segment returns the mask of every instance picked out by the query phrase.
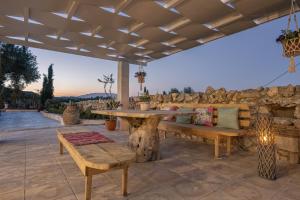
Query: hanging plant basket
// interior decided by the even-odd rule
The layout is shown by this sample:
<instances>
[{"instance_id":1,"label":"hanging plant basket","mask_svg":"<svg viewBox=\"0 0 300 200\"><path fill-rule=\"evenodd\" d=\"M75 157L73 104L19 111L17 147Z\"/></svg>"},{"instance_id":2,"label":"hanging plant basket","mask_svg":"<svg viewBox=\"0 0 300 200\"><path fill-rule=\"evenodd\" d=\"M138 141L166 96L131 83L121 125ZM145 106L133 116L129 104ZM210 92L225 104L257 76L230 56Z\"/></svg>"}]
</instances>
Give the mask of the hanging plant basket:
<instances>
[{"instance_id":1,"label":"hanging plant basket","mask_svg":"<svg viewBox=\"0 0 300 200\"><path fill-rule=\"evenodd\" d=\"M143 76L139 76L137 77L138 79L138 83L145 83L145 77Z\"/></svg>"},{"instance_id":2,"label":"hanging plant basket","mask_svg":"<svg viewBox=\"0 0 300 200\"><path fill-rule=\"evenodd\" d=\"M134 77L138 79L138 83L140 84L140 89L141 91L143 87L143 83L145 83L146 72L142 70L139 70L139 71L135 73Z\"/></svg>"},{"instance_id":3,"label":"hanging plant basket","mask_svg":"<svg viewBox=\"0 0 300 200\"><path fill-rule=\"evenodd\" d=\"M290 64L288 68L288 72L292 73L296 71L295 59L293 58L300 55L300 33L297 20L297 17L295 13L295 0L291 0L291 7L289 16L288 21L287 29L286 30L282 30L282 34L276 39L276 41L281 43L283 48L283 55L286 57L290 58ZM294 32L290 29L291 21L292 16L293 16L296 28Z\"/></svg>"},{"instance_id":4,"label":"hanging plant basket","mask_svg":"<svg viewBox=\"0 0 300 200\"><path fill-rule=\"evenodd\" d=\"M284 56L289 57L289 58L292 57L299 56L300 54L300 38L298 33L298 36L294 38L290 39L283 40L281 41L283 48L283 52Z\"/></svg>"}]
</instances>

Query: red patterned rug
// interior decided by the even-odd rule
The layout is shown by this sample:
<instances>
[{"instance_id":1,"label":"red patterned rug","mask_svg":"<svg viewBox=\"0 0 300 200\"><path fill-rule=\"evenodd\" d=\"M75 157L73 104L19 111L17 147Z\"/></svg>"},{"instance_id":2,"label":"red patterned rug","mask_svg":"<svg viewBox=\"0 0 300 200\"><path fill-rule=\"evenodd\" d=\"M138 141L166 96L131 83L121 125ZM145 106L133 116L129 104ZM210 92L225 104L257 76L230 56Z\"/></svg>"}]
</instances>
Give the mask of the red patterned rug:
<instances>
[{"instance_id":1,"label":"red patterned rug","mask_svg":"<svg viewBox=\"0 0 300 200\"><path fill-rule=\"evenodd\" d=\"M74 145L78 146L80 145L84 145L100 143L105 143L114 142L114 141L104 136L98 132L79 132L75 133L63 134L63 137L68 141Z\"/></svg>"}]
</instances>

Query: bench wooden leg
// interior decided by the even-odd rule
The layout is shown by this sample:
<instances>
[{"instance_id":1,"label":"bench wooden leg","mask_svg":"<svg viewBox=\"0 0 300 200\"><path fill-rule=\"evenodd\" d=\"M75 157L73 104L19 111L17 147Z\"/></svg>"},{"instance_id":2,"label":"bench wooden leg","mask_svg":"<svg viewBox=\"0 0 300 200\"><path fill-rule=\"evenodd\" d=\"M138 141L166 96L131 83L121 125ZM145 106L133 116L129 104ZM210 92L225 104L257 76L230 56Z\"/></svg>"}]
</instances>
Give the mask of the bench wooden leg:
<instances>
[{"instance_id":1,"label":"bench wooden leg","mask_svg":"<svg viewBox=\"0 0 300 200\"><path fill-rule=\"evenodd\" d=\"M89 175L85 176L85 200L91 200L92 184L92 175Z\"/></svg>"},{"instance_id":2,"label":"bench wooden leg","mask_svg":"<svg viewBox=\"0 0 300 200\"><path fill-rule=\"evenodd\" d=\"M59 147L60 155L63 155L63 150L64 152L63 145L60 141L59 143Z\"/></svg>"},{"instance_id":3,"label":"bench wooden leg","mask_svg":"<svg viewBox=\"0 0 300 200\"><path fill-rule=\"evenodd\" d=\"M227 137L227 146L226 144L227 148L227 156L230 156L231 152L231 137Z\"/></svg>"},{"instance_id":4,"label":"bench wooden leg","mask_svg":"<svg viewBox=\"0 0 300 200\"><path fill-rule=\"evenodd\" d=\"M124 169L123 167L122 182L122 194L123 196L127 196L127 188L128 174L128 167L127 165Z\"/></svg>"},{"instance_id":5,"label":"bench wooden leg","mask_svg":"<svg viewBox=\"0 0 300 200\"><path fill-rule=\"evenodd\" d=\"M215 141L214 139L215 147L215 159L219 158L219 148L220 140L220 136L216 136Z\"/></svg>"}]
</instances>

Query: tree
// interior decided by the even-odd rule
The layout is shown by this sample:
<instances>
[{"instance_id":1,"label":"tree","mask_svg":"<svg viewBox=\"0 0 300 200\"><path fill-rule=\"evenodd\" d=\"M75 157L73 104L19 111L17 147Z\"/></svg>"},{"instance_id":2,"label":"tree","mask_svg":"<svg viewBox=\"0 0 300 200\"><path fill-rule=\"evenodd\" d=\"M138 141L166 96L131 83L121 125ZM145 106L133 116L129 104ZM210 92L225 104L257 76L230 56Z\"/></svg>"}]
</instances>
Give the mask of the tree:
<instances>
[{"instance_id":1,"label":"tree","mask_svg":"<svg viewBox=\"0 0 300 200\"><path fill-rule=\"evenodd\" d=\"M194 92L194 91L190 86L188 87L184 87L183 92L187 94L190 94Z\"/></svg>"},{"instance_id":2,"label":"tree","mask_svg":"<svg viewBox=\"0 0 300 200\"><path fill-rule=\"evenodd\" d=\"M144 89L143 93L145 94L143 95L149 95L149 91L146 87L145 85Z\"/></svg>"},{"instance_id":3,"label":"tree","mask_svg":"<svg viewBox=\"0 0 300 200\"><path fill-rule=\"evenodd\" d=\"M32 55L31 51L28 50L28 48L23 46L21 47L13 45L4 45L4 51L8 50L4 53L4 64L8 65L7 66L6 72L6 76L10 81L10 85L13 89L18 90L23 90L25 86L39 79L40 77L37 66L36 56ZM5 57L6 56L8 56L8 58ZM9 55L5 54L6 53Z\"/></svg>"},{"instance_id":4,"label":"tree","mask_svg":"<svg viewBox=\"0 0 300 200\"><path fill-rule=\"evenodd\" d=\"M172 93L179 93L179 90L176 88L171 88L169 93L171 94Z\"/></svg>"},{"instance_id":5,"label":"tree","mask_svg":"<svg viewBox=\"0 0 300 200\"><path fill-rule=\"evenodd\" d=\"M1 70L2 72L0 78L0 84L8 81L9 87L13 89L13 93L11 98L16 102L21 92L27 85L36 81L40 78L40 76L37 65L36 57L29 51L27 47L22 46L18 46L10 44L1 44Z\"/></svg>"},{"instance_id":6,"label":"tree","mask_svg":"<svg viewBox=\"0 0 300 200\"><path fill-rule=\"evenodd\" d=\"M49 68L48 66L48 74L43 74L43 83L40 95L41 95L40 102L41 100L41 106L44 107L46 103L47 100L52 99L53 99L54 95L53 94L54 90L53 83L53 64L50 64Z\"/></svg>"},{"instance_id":7,"label":"tree","mask_svg":"<svg viewBox=\"0 0 300 200\"><path fill-rule=\"evenodd\" d=\"M113 77L113 74L109 74L111 75L103 75L103 79L99 79L97 80L101 83L103 83L104 91L107 98L112 98L112 91L111 93L112 85L113 85L115 81ZM107 93L107 86L109 83L109 93Z\"/></svg>"},{"instance_id":8,"label":"tree","mask_svg":"<svg viewBox=\"0 0 300 200\"><path fill-rule=\"evenodd\" d=\"M47 90L46 92L47 88L46 90L48 83L48 78L44 73L43 76L43 83L42 88L40 94L41 97L40 98L42 108L45 104L47 99Z\"/></svg>"},{"instance_id":9,"label":"tree","mask_svg":"<svg viewBox=\"0 0 300 200\"><path fill-rule=\"evenodd\" d=\"M6 74L7 74L9 70L8 70L12 64L13 59L14 61L12 54L13 56L13 45L6 45L0 42L0 92L1 98L0 100L3 104L4 99L3 94L4 96L4 85L7 79Z\"/></svg>"},{"instance_id":10,"label":"tree","mask_svg":"<svg viewBox=\"0 0 300 200\"><path fill-rule=\"evenodd\" d=\"M53 64L51 64L48 68L48 74L47 81L46 94L47 99L52 99L54 97L53 92L54 94L53 78Z\"/></svg>"}]
</instances>

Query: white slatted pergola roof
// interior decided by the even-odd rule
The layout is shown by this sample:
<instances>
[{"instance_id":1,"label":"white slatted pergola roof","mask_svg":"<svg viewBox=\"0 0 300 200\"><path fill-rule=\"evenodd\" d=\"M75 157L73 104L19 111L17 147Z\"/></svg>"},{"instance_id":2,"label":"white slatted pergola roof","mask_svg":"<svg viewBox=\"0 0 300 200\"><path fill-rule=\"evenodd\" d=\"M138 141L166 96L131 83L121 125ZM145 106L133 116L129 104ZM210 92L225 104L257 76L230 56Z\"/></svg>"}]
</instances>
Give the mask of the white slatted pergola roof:
<instances>
[{"instance_id":1,"label":"white slatted pergola roof","mask_svg":"<svg viewBox=\"0 0 300 200\"><path fill-rule=\"evenodd\" d=\"M289 13L291 0L160 0L156 1L150 0L0 0L0 41L9 43L50 50L117 61L124 61L135 64L145 63L224 37L281 17Z\"/></svg>"}]
</instances>

